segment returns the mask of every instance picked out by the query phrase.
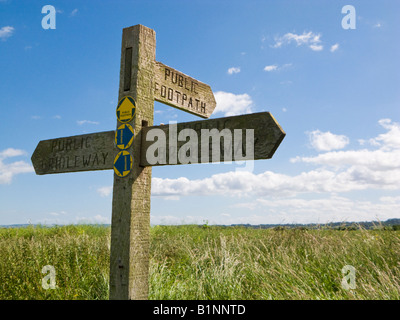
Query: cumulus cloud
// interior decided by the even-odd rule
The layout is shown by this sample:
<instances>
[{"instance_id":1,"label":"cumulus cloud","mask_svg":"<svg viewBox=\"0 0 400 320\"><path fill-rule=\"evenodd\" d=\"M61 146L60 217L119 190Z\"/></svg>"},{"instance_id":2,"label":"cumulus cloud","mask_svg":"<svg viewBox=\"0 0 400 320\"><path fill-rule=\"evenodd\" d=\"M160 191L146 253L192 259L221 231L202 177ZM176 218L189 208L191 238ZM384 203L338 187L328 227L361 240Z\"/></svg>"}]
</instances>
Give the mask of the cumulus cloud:
<instances>
[{"instance_id":1,"label":"cumulus cloud","mask_svg":"<svg viewBox=\"0 0 400 320\"><path fill-rule=\"evenodd\" d=\"M23 173L34 172L33 167L28 163L24 161L17 161L9 163L5 163L5 159L9 158L26 155L26 152L20 149L8 148L0 152L0 184L7 184L11 183L12 179L15 175Z\"/></svg>"},{"instance_id":2,"label":"cumulus cloud","mask_svg":"<svg viewBox=\"0 0 400 320\"><path fill-rule=\"evenodd\" d=\"M398 139L398 132L400 125L386 119L378 122L388 131L372 140L379 144L380 148L373 150L366 149L342 151L330 151L311 157L297 157L290 159L291 163L304 162L317 167L313 169L296 175L289 175L267 171L257 174L247 171L235 171L218 174L202 179L190 180L185 177L174 179L152 178L152 195L157 196L184 196L196 194L201 195L220 195L236 197L256 196L260 197L264 196L281 197L296 196L300 194L321 193L340 193L358 190L378 189L383 190L400 190L400 145ZM332 136L321 133L317 135L323 140L316 143L320 150L329 150L342 147L348 143L348 139L332 134Z\"/></svg>"},{"instance_id":3,"label":"cumulus cloud","mask_svg":"<svg viewBox=\"0 0 400 320\"><path fill-rule=\"evenodd\" d=\"M387 199L382 198L375 202L367 200L356 200L346 197L335 195L331 195L327 197L312 199L289 198L275 199L260 198L250 203L239 203L234 205L245 209L247 205L251 206L253 210L257 210L259 217L259 223L266 223L266 219L270 223L313 223L317 222L319 223L363 221L379 220L383 221L392 218L397 218L400 210L400 199L395 198L391 201L384 201Z\"/></svg>"},{"instance_id":4,"label":"cumulus cloud","mask_svg":"<svg viewBox=\"0 0 400 320\"><path fill-rule=\"evenodd\" d=\"M400 210L400 196L393 196L393 191L400 191L400 124L388 119L383 119L378 122L384 132L373 138L364 140L365 148L348 150L334 150L348 144L348 137L318 131L314 133L316 148L320 153L315 156L298 156L290 159L291 164L304 163L313 167L298 174L285 174L269 171L258 173L247 171L234 171L216 174L200 179L190 179L183 177L172 179L152 178L152 196L166 199L197 195L202 196L224 196L233 198L230 216L220 214L213 216L212 222L225 224L238 223L305 223L318 222L323 223L343 221L384 220L397 217ZM381 195L375 199L368 195L365 199L346 196L347 192L379 190ZM186 217L185 220L200 223L202 217ZM156 218L172 221L168 216ZM174 218L177 223L182 222L182 218ZM391 192L385 195L384 191ZM240 214L235 213L236 208Z\"/></svg>"},{"instance_id":5,"label":"cumulus cloud","mask_svg":"<svg viewBox=\"0 0 400 320\"><path fill-rule=\"evenodd\" d=\"M253 102L250 96L246 93L242 94L235 94L227 92L219 91L214 94L216 100L217 106L214 113L222 113L226 116L231 116L250 113L252 112L252 106Z\"/></svg>"},{"instance_id":6,"label":"cumulus cloud","mask_svg":"<svg viewBox=\"0 0 400 320\"><path fill-rule=\"evenodd\" d=\"M235 73L239 73L241 71L240 68L241 67L232 67L228 69L227 73L230 75L234 74Z\"/></svg>"},{"instance_id":7,"label":"cumulus cloud","mask_svg":"<svg viewBox=\"0 0 400 320\"><path fill-rule=\"evenodd\" d=\"M314 148L318 151L329 151L337 149L341 149L345 147L349 143L349 139L346 136L333 134L330 132L322 132L318 130L313 131L308 133L311 145Z\"/></svg>"},{"instance_id":8,"label":"cumulus cloud","mask_svg":"<svg viewBox=\"0 0 400 320\"><path fill-rule=\"evenodd\" d=\"M378 146L385 150L396 149L400 149L400 126L398 123L394 123L389 119L382 119L377 122L385 129L389 131L388 132L378 135L378 137L367 140L360 139L359 141L362 145L366 143L370 144L374 146Z\"/></svg>"},{"instance_id":9,"label":"cumulus cloud","mask_svg":"<svg viewBox=\"0 0 400 320\"><path fill-rule=\"evenodd\" d=\"M15 28L11 26L5 26L0 29L0 39L4 41L10 37L11 37L15 30Z\"/></svg>"},{"instance_id":10,"label":"cumulus cloud","mask_svg":"<svg viewBox=\"0 0 400 320\"><path fill-rule=\"evenodd\" d=\"M205 216L191 216L177 217L173 215L152 215L151 220L152 224L171 224L194 223L203 223L208 220L210 224L238 224L242 223L247 224L273 224L296 223L326 223L339 222L366 221L377 220L384 221L391 218L398 218L398 213L400 210L400 197L382 197L376 202L365 200L355 200L348 197L333 195L311 199L293 198L288 197L274 198L265 197L245 202L241 202L235 203L230 206L230 213L221 212L220 214L214 213L211 217Z\"/></svg>"},{"instance_id":11,"label":"cumulus cloud","mask_svg":"<svg viewBox=\"0 0 400 320\"><path fill-rule=\"evenodd\" d=\"M247 171L234 171L221 174L217 174L207 178L196 180L190 180L183 177L176 179L169 179L153 178L152 183L152 194L162 196L170 195L185 196L196 194L204 196L209 195L217 195L237 197L258 196L270 196L274 197L293 196L309 193L329 193L333 192L337 193L358 190L364 190L373 187L394 189L400 187L399 177L400 171L398 172L397 177L390 178L389 175L382 177L374 177L371 172L365 172L363 178L362 173L352 170L341 172L335 172L334 170L320 169L316 169L293 176L267 171L259 174L255 174Z\"/></svg>"},{"instance_id":12,"label":"cumulus cloud","mask_svg":"<svg viewBox=\"0 0 400 320\"><path fill-rule=\"evenodd\" d=\"M292 43L296 43L297 46L301 46L304 45L308 46L311 50L315 51L319 51L323 50L323 46L321 43L321 36L320 34L316 34L312 32L311 31L306 33L304 30L303 34L287 33L284 35L280 37L275 37L275 44L271 47L275 48L279 48L283 46L283 45L287 45Z\"/></svg>"}]
</instances>

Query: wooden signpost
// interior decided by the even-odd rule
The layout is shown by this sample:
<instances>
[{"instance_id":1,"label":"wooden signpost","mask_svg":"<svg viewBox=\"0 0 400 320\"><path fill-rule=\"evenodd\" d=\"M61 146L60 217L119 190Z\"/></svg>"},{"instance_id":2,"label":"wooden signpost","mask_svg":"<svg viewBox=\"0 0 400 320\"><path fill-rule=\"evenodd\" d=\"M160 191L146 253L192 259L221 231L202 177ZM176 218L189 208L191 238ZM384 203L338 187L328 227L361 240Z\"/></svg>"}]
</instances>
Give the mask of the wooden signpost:
<instances>
[{"instance_id":1,"label":"wooden signpost","mask_svg":"<svg viewBox=\"0 0 400 320\"><path fill-rule=\"evenodd\" d=\"M155 100L205 118L211 115L216 106L215 98L209 86L155 60L155 31L141 25L123 29L121 57L119 96L116 112L117 122L116 130L40 141L32 156L32 161L36 174L47 174L114 169L114 177L112 207L110 273L110 299L148 299L150 224L151 166L241 160L270 159L286 134L269 112L159 126L153 126L153 109Z\"/></svg>"}]
</instances>

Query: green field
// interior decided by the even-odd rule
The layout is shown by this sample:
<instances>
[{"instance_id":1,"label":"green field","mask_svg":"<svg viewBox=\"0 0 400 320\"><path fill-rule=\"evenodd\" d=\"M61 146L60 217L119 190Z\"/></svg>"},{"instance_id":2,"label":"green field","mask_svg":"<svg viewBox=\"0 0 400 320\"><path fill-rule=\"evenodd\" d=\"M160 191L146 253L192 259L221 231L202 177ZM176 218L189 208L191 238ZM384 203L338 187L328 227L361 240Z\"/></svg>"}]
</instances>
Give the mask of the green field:
<instances>
[{"instance_id":1,"label":"green field","mask_svg":"<svg viewBox=\"0 0 400 320\"><path fill-rule=\"evenodd\" d=\"M333 230L322 228L314 230L302 229L254 229L239 227L190 226L157 226L151 228L150 285L150 299L361 299L400 299L400 231L388 230ZM110 243L110 228L101 226L70 226L53 227L0 228L0 299L108 299L108 282ZM42 268L46 265L54 265L56 289L42 289ZM346 264L355 267L355 289L345 290L341 284L344 275L341 270Z\"/></svg>"}]
</instances>

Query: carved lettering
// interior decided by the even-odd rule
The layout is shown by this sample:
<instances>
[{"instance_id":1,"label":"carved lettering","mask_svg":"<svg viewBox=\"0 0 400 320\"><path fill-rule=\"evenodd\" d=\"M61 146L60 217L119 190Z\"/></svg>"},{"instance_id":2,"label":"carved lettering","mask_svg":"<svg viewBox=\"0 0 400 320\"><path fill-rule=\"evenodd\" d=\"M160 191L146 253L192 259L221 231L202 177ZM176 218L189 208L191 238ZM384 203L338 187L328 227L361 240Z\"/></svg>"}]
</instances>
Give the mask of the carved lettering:
<instances>
[{"instance_id":1,"label":"carved lettering","mask_svg":"<svg viewBox=\"0 0 400 320\"><path fill-rule=\"evenodd\" d=\"M160 86L160 84L156 82L153 83L153 88L155 96L165 101L169 101L178 105L184 108L191 109L204 114L206 113L206 102L182 92L174 89L174 88L163 85ZM175 77L175 72L167 72L166 77L176 78L176 84L184 86L183 78ZM195 84L191 86L195 92ZM185 89L189 90L186 86Z\"/></svg>"},{"instance_id":2,"label":"carved lettering","mask_svg":"<svg viewBox=\"0 0 400 320\"><path fill-rule=\"evenodd\" d=\"M155 99L166 104L177 107L184 110L187 110L193 113L208 117L210 112L206 107L206 103L208 104L210 100L210 92L212 101L214 98L208 86L193 79L173 69L160 64L160 73L157 73L155 80L150 82ZM212 102L210 109L213 109Z\"/></svg>"},{"instance_id":3,"label":"carved lettering","mask_svg":"<svg viewBox=\"0 0 400 320\"><path fill-rule=\"evenodd\" d=\"M173 107L198 115L203 118L208 118L216 106L215 98L209 86L178 71L161 63L156 61L155 64L155 73L154 78L149 81L151 91L155 100Z\"/></svg>"},{"instance_id":4,"label":"carved lettering","mask_svg":"<svg viewBox=\"0 0 400 320\"><path fill-rule=\"evenodd\" d=\"M83 167L89 166L90 161L91 157L91 154L88 155L90 156L87 156L83 155L82 159L83 157L82 163L83 161Z\"/></svg>"},{"instance_id":5,"label":"carved lettering","mask_svg":"<svg viewBox=\"0 0 400 320\"><path fill-rule=\"evenodd\" d=\"M163 85L162 87L161 85L161 97L165 98L166 96L167 87Z\"/></svg>"},{"instance_id":6,"label":"carved lettering","mask_svg":"<svg viewBox=\"0 0 400 320\"><path fill-rule=\"evenodd\" d=\"M86 149L91 147L90 140L91 136L86 136L88 137L76 138L62 138L53 140L51 146L51 151L53 152L57 152L68 151L73 150Z\"/></svg>"},{"instance_id":7,"label":"carved lettering","mask_svg":"<svg viewBox=\"0 0 400 320\"><path fill-rule=\"evenodd\" d=\"M72 157L68 156L52 157L47 160L48 161L43 160L39 163L42 169L49 169L55 171L66 169L71 169L71 170L89 167L96 167L100 165L106 165L109 153L107 152L103 152L99 154L95 153L80 156L76 155Z\"/></svg>"},{"instance_id":8,"label":"carved lettering","mask_svg":"<svg viewBox=\"0 0 400 320\"><path fill-rule=\"evenodd\" d=\"M168 100L172 101L173 99L173 94L174 92L172 88L168 88Z\"/></svg>"},{"instance_id":9,"label":"carved lettering","mask_svg":"<svg viewBox=\"0 0 400 320\"><path fill-rule=\"evenodd\" d=\"M165 69L165 80L167 80L167 79L170 74L170 70L166 68Z\"/></svg>"}]
</instances>

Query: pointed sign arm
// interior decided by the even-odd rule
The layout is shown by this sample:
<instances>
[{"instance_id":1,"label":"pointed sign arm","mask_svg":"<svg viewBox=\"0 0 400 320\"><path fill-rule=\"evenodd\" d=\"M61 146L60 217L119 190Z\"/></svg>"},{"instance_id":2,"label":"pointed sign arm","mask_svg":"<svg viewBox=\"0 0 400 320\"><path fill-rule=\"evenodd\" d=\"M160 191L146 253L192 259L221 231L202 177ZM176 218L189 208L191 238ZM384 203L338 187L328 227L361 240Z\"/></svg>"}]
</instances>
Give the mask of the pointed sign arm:
<instances>
[{"instance_id":1,"label":"pointed sign arm","mask_svg":"<svg viewBox=\"0 0 400 320\"><path fill-rule=\"evenodd\" d=\"M160 62L155 62L155 76L152 82L151 87L153 91L154 99L157 101L179 109L204 118L209 118L216 106L216 101L210 86Z\"/></svg>"}]
</instances>

